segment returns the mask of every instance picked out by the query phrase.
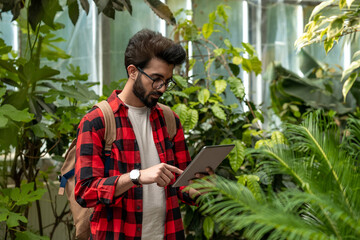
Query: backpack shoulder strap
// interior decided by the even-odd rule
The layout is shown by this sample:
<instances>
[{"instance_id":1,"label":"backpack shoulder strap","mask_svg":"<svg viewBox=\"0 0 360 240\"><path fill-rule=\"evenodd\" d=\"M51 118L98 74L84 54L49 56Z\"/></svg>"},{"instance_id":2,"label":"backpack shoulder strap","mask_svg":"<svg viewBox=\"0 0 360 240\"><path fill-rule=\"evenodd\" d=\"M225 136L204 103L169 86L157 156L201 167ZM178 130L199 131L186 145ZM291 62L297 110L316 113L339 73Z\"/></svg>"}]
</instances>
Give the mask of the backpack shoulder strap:
<instances>
[{"instance_id":1,"label":"backpack shoulder strap","mask_svg":"<svg viewBox=\"0 0 360 240\"><path fill-rule=\"evenodd\" d=\"M104 100L94 105L98 107L99 107L102 112L104 116L105 132L104 136L105 144L105 151L111 151L112 144L116 139L116 126L114 114L112 109L108 102Z\"/></svg>"},{"instance_id":2,"label":"backpack shoulder strap","mask_svg":"<svg viewBox=\"0 0 360 240\"><path fill-rule=\"evenodd\" d=\"M174 136L176 135L176 130L177 132L175 117L173 112L170 107L160 103L158 103L161 108L163 111L164 116L168 132L170 140L172 141Z\"/></svg>"}]
</instances>

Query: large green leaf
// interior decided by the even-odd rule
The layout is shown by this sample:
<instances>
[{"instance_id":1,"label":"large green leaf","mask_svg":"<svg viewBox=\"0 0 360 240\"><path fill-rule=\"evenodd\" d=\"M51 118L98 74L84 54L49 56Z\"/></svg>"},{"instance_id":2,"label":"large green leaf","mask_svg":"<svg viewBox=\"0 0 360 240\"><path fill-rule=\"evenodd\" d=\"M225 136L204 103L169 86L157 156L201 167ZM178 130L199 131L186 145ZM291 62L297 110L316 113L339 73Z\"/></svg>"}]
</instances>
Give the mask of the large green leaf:
<instances>
[{"instance_id":1,"label":"large green leaf","mask_svg":"<svg viewBox=\"0 0 360 240\"><path fill-rule=\"evenodd\" d=\"M34 190L34 182L30 182L32 183L22 184L20 188L15 188L11 189L10 196L17 206L24 205L35 201L41 199L41 198L46 191L45 189L40 189Z\"/></svg>"},{"instance_id":2,"label":"large green leaf","mask_svg":"<svg viewBox=\"0 0 360 240\"><path fill-rule=\"evenodd\" d=\"M234 77L230 77L229 76L228 81L230 85L230 89L234 94L234 95L240 99L243 99L245 95L245 89L243 84L240 78Z\"/></svg>"},{"instance_id":3,"label":"large green leaf","mask_svg":"<svg viewBox=\"0 0 360 240\"><path fill-rule=\"evenodd\" d=\"M40 138L54 138L55 136L55 134L49 129L48 125L47 125L43 123L39 123L35 125L30 126L36 136Z\"/></svg>"},{"instance_id":4,"label":"large green leaf","mask_svg":"<svg viewBox=\"0 0 360 240\"><path fill-rule=\"evenodd\" d=\"M168 24L175 25L176 23L176 21L173 15L173 14L167 5L165 4L160 0L144 0L150 7L154 12L157 15L161 18L167 21Z\"/></svg>"},{"instance_id":5,"label":"large green leaf","mask_svg":"<svg viewBox=\"0 0 360 240\"><path fill-rule=\"evenodd\" d=\"M191 130L195 127L198 122L199 116L198 111L195 109L188 109L187 114L187 118L183 126L185 130L185 132L187 132Z\"/></svg>"},{"instance_id":6,"label":"large green leaf","mask_svg":"<svg viewBox=\"0 0 360 240\"><path fill-rule=\"evenodd\" d=\"M224 111L220 106L219 104L214 104L211 108L211 109L215 116L216 117L222 120L226 121L226 115Z\"/></svg>"},{"instance_id":7,"label":"large green leaf","mask_svg":"<svg viewBox=\"0 0 360 240\"><path fill-rule=\"evenodd\" d=\"M9 212L8 217L6 221L8 227L11 228L15 227L20 225L19 221L26 223L28 222L26 218L26 217L23 216L19 213Z\"/></svg>"},{"instance_id":8,"label":"large green leaf","mask_svg":"<svg viewBox=\"0 0 360 240\"><path fill-rule=\"evenodd\" d=\"M200 103L204 105L209 99L210 97L210 93L208 89L202 89L199 93L198 95L198 99Z\"/></svg>"},{"instance_id":9,"label":"large green leaf","mask_svg":"<svg viewBox=\"0 0 360 240\"><path fill-rule=\"evenodd\" d=\"M243 163L245 154L244 155L245 150L245 146L242 141L238 140L236 140L231 143L235 144L235 145L234 149L230 152L229 157L228 155L229 159L230 165L234 172L237 172Z\"/></svg>"},{"instance_id":10,"label":"large green leaf","mask_svg":"<svg viewBox=\"0 0 360 240\"><path fill-rule=\"evenodd\" d=\"M175 81L177 84L178 85L182 88L186 88L188 87L188 83L186 79L179 75L174 75L173 77Z\"/></svg>"},{"instance_id":11,"label":"large green leaf","mask_svg":"<svg viewBox=\"0 0 360 240\"><path fill-rule=\"evenodd\" d=\"M32 120L33 118L33 114L29 113L27 109L22 110L18 110L13 106L9 104L5 104L1 106L0 107L0 115L6 116L10 119L14 121L23 122L28 122Z\"/></svg>"},{"instance_id":12,"label":"large green leaf","mask_svg":"<svg viewBox=\"0 0 360 240\"><path fill-rule=\"evenodd\" d=\"M209 239L213 236L215 223L214 222L212 218L208 216L206 217L205 218L203 224L203 228L204 234L207 239Z\"/></svg>"},{"instance_id":13,"label":"large green leaf","mask_svg":"<svg viewBox=\"0 0 360 240\"><path fill-rule=\"evenodd\" d=\"M75 25L78 19L79 15L79 8L78 1L76 0L67 0L68 9L68 13L71 20L74 25Z\"/></svg>"},{"instance_id":14,"label":"large green leaf","mask_svg":"<svg viewBox=\"0 0 360 240\"><path fill-rule=\"evenodd\" d=\"M186 105L184 104L179 104L173 109L175 112L179 117L182 124L186 124L185 123L187 119L188 113L188 109Z\"/></svg>"}]
</instances>

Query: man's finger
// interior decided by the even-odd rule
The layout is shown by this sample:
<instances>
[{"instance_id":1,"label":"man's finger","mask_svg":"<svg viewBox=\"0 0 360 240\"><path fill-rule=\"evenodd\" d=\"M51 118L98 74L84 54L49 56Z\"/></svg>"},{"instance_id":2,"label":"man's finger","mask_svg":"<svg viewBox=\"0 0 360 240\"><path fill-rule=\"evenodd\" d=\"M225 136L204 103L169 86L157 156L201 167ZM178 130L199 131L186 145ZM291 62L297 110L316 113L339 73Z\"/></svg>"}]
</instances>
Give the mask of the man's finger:
<instances>
[{"instance_id":1,"label":"man's finger","mask_svg":"<svg viewBox=\"0 0 360 240\"><path fill-rule=\"evenodd\" d=\"M211 167L207 167L206 170L209 175L214 175L215 174L212 168Z\"/></svg>"},{"instance_id":2,"label":"man's finger","mask_svg":"<svg viewBox=\"0 0 360 240\"><path fill-rule=\"evenodd\" d=\"M174 176L171 171L170 171L165 167L163 171L163 174L170 179L173 179L174 177Z\"/></svg>"},{"instance_id":3,"label":"man's finger","mask_svg":"<svg viewBox=\"0 0 360 240\"><path fill-rule=\"evenodd\" d=\"M165 164L165 167L170 171L178 174L182 174L183 172L184 171L174 166L167 164Z\"/></svg>"}]
</instances>

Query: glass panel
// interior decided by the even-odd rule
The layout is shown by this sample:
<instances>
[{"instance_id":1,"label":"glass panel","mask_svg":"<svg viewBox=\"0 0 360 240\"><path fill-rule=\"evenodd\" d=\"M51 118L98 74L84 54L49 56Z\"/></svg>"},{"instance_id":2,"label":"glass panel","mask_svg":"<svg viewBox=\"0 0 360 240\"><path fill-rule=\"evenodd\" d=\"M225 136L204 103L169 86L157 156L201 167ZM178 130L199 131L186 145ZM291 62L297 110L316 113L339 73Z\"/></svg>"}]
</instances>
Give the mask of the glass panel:
<instances>
[{"instance_id":1,"label":"glass panel","mask_svg":"<svg viewBox=\"0 0 360 240\"><path fill-rule=\"evenodd\" d=\"M116 12L115 20L102 18L103 29L102 33L103 61L103 69L104 83L107 83L118 80L122 78L128 78L124 64L124 53L130 37L143 28L147 28L156 31L160 31L160 21L165 21L159 19L144 1L132 1L133 9L132 16L127 12Z\"/></svg>"},{"instance_id":2,"label":"glass panel","mask_svg":"<svg viewBox=\"0 0 360 240\"><path fill-rule=\"evenodd\" d=\"M15 25L16 27L16 22L12 22L13 15L8 12L4 12L6 13L1 13L0 26L0 38L2 38L4 40L7 45L15 47L13 45L16 40L14 35L16 30Z\"/></svg>"}]
</instances>

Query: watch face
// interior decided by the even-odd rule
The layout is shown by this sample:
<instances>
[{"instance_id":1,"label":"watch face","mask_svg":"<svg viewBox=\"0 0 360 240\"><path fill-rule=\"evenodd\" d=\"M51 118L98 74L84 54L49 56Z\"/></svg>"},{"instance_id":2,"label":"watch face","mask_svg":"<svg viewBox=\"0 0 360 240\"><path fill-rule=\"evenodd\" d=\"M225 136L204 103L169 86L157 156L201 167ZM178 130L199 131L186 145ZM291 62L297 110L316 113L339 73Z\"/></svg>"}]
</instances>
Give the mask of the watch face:
<instances>
[{"instance_id":1,"label":"watch face","mask_svg":"<svg viewBox=\"0 0 360 240\"><path fill-rule=\"evenodd\" d=\"M135 169L131 171L130 174L130 178L136 180L138 180L140 173L138 169Z\"/></svg>"}]
</instances>

